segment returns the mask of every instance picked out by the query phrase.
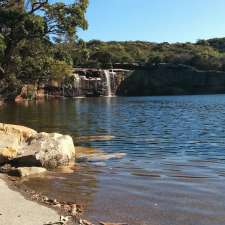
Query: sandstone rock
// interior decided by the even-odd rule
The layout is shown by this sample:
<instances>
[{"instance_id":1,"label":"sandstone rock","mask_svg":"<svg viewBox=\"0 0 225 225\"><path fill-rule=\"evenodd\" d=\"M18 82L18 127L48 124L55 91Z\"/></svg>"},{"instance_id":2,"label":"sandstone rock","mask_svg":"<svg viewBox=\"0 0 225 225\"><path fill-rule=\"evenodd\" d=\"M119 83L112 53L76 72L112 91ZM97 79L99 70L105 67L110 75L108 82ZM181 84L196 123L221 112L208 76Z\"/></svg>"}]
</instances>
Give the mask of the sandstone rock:
<instances>
[{"instance_id":1,"label":"sandstone rock","mask_svg":"<svg viewBox=\"0 0 225 225\"><path fill-rule=\"evenodd\" d=\"M95 154L90 154L82 155L80 154L78 159L77 157L77 160L82 162L84 161L91 162L95 162L104 161L112 159L118 159L122 158L127 155L124 153L118 153L110 154L102 153L99 153Z\"/></svg>"},{"instance_id":2,"label":"sandstone rock","mask_svg":"<svg viewBox=\"0 0 225 225\"><path fill-rule=\"evenodd\" d=\"M20 95L19 95L22 100L26 100L27 99L31 100L35 98L37 94L37 87L34 85L28 84L30 85L24 85L22 88Z\"/></svg>"},{"instance_id":3,"label":"sandstone rock","mask_svg":"<svg viewBox=\"0 0 225 225\"><path fill-rule=\"evenodd\" d=\"M12 125L0 123L0 150L5 154L1 156L1 151L0 152L0 164L5 163L9 160L12 165L19 166L36 166L40 167L40 166L51 169L55 168L59 166L65 166L69 164L71 160L75 158L75 149L72 138L69 136L56 133L49 134L47 133L37 133L36 131L26 127L16 125Z\"/></svg>"},{"instance_id":4,"label":"sandstone rock","mask_svg":"<svg viewBox=\"0 0 225 225\"><path fill-rule=\"evenodd\" d=\"M10 160L16 157L17 153L17 150L13 148L9 147L5 147L7 148L0 148L0 165L2 165L6 163Z\"/></svg>"},{"instance_id":5,"label":"sandstone rock","mask_svg":"<svg viewBox=\"0 0 225 225\"><path fill-rule=\"evenodd\" d=\"M21 95L17 95L15 99L15 102L18 103L23 102L25 100Z\"/></svg>"},{"instance_id":6,"label":"sandstone rock","mask_svg":"<svg viewBox=\"0 0 225 225\"><path fill-rule=\"evenodd\" d=\"M4 149L9 148L18 149L20 141L20 138L16 136L9 134L5 133L1 133L1 130L0 132L0 149Z\"/></svg>"},{"instance_id":7,"label":"sandstone rock","mask_svg":"<svg viewBox=\"0 0 225 225\"><path fill-rule=\"evenodd\" d=\"M25 140L31 136L37 133L36 131L27 127L22 126L18 125L12 125L8 124L0 123L0 136L1 138L3 134L13 136L13 137L18 139L18 141L21 141L25 139Z\"/></svg>"},{"instance_id":8,"label":"sandstone rock","mask_svg":"<svg viewBox=\"0 0 225 225\"><path fill-rule=\"evenodd\" d=\"M20 168L15 168L10 171L9 174L15 176L23 177L32 175L36 175L41 174L47 171L45 168L37 167L18 167Z\"/></svg>"},{"instance_id":9,"label":"sandstone rock","mask_svg":"<svg viewBox=\"0 0 225 225\"><path fill-rule=\"evenodd\" d=\"M36 133L36 131L32 130L32 129L21 126L16 125L12 125L0 123L0 165L7 162L12 159L16 157L19 153L20 149L23 147L22 144L24 142L32 135Z\"/></svg>"},{"instance_id":10,"label":"sandstone rock","mask_svg":"<svg viewBox=\"0 0 225 225\"><path fill-rule=\"evenodd\" d=\"M67 135L63 135L56 133L49 134L47 133L39 133L32 136L29 140L29 144L23 147L21 154L21 156L15 159L14 163L18 165L29 166L41 166L49 169L53 169L61 166L68 165L75 156L75 149L72 138Z\"/></svg>"}]
</instances>

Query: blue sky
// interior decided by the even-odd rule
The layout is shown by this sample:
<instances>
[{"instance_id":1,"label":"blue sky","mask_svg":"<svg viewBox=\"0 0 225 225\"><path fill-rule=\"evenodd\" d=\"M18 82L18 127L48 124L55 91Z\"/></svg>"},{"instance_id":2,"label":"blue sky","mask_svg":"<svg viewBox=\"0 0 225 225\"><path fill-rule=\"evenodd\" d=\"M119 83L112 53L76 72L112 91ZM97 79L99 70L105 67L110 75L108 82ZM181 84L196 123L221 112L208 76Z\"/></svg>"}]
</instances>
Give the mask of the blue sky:
<instances>
[{"instance_id":1,"label":"blue sky","mask_svg":"<svg viewBox=\"0 0 225 225\"><path fill-rule=\"evenodd\" d=\"M121 41L128 40L141 40L157 42L189 42L187 41L193 42L199 39L204 39L216 37L225 37L225 0L89 0L90 4L88 9L87 16L89 24L89 29L84 32L79 30L79 36L85 40L98 39L106 41L113 40Z\"/></svg>"}]
</instances>

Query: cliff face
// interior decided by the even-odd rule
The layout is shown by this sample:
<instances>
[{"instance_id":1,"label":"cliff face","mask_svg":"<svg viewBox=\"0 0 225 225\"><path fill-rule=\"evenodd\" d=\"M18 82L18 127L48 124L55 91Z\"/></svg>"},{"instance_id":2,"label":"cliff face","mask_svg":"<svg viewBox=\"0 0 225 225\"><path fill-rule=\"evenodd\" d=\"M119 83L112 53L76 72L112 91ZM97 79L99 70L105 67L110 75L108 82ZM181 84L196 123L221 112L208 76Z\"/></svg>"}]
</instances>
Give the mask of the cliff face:
<instances>
[{"instance_id":1,"label":"cliff face","mask_svg":"<svg viewBox=\"0 0 225 225\"><path fill-rule=\"evenodd\" d=\"M209 71L200 71L188 66L182 65L162 64L148 67L138 70L133 71L133 73L122 82L117 91L117 95L124 96L140 96L163 95L173 95L196 94L202 94L225 93L225 72Z\"/></svg>"}]
</instances>

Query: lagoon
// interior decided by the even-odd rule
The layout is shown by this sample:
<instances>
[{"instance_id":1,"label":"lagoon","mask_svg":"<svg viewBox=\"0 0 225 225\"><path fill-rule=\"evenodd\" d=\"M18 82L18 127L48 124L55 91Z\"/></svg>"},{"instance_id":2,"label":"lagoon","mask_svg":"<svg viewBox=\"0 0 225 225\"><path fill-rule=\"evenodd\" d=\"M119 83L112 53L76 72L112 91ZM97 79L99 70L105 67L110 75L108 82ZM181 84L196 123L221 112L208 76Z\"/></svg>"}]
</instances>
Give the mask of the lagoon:
<instances>
[{"instance_id":1,"label":"lagoon","mask_svg":"<svg viewBox=\"0 0 225 225\"><path fill-rule=\"evenodd\" d=\"M76 145L97 149L109 153L121 152L126 154L124 158L98 162L79 162L72 173L64 173L57 171L50 172L46 178L35 178L23 180L22 184L26 186L66 201L76 201L84 206L85 216L93 222L101 221L124 222L133 225L181 225L218 225L225 224L225 195L224 191L225 185L225 95L197 95L195 96L179 96L88 98L66 99L37 102L28 102L24 104L11 104L0 108L0 118L1 122L24 125L40 131L55 132L70 134L74 139Z\"/></svg>"}]
</instances>

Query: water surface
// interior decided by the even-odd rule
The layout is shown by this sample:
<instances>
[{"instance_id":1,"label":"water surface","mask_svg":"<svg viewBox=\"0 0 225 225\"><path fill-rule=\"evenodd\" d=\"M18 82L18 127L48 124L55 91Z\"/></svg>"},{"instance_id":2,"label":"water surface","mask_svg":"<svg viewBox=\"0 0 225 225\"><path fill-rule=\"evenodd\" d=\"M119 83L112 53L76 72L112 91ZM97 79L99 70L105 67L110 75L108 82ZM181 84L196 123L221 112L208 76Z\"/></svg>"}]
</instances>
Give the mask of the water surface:
<instances>
[{"instance_id":1,"label":"water surface","mask_svg":"<svg viewBox=\"0 0 225 225\"><path fill-rule=\"evenodd\" d=\"M68 133L74 137L86 136L109 135L116 137L111 140L85 140L76 144L100 149L108 153L123 152L128 154L123 159L111 160L99 165L86 163L78 164L73 173L51 172L46 180L39 178L24 181L25 184L50 195L61 199L79 202L85 204L85 215L94 222L99 221L126 222L133 225L225 225L225 95L192 96L109 98L94 98L58 100L46 102L30 103L26 105L10 105L0 109L0 120L4 122L22 124L41 131Z\"/></svg>"}]
</instances>

